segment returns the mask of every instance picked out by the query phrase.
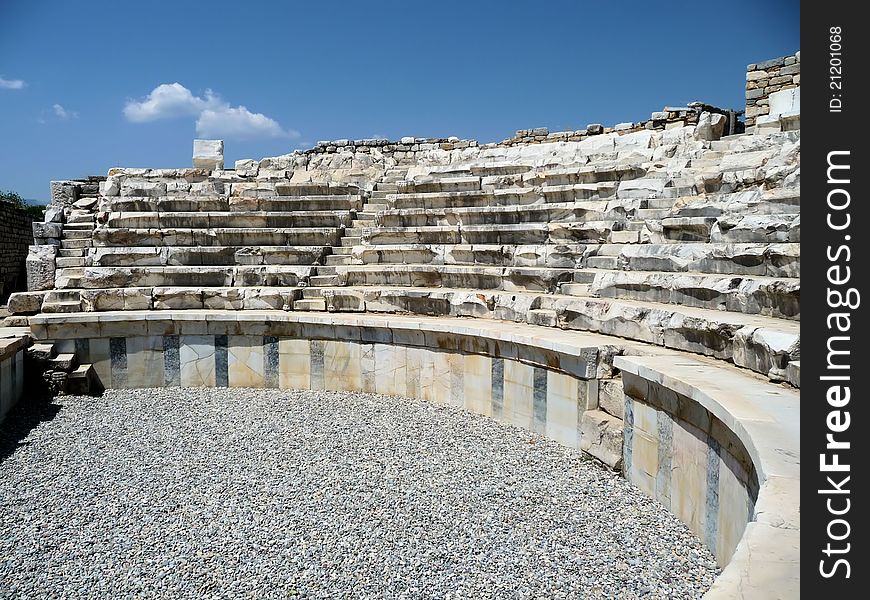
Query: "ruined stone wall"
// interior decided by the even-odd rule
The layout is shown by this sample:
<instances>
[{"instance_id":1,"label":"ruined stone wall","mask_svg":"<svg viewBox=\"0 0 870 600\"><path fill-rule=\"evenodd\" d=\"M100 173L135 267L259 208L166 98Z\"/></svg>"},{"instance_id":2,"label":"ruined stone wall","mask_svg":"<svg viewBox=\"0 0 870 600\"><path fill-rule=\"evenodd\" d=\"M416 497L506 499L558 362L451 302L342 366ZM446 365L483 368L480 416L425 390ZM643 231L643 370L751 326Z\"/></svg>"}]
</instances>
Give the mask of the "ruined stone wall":
<instances>
[{"instance_id":1,"label":"ruined stone wall","mask_svg":"<svg viewBox=\"0 0 870 600\"><path fill-rule=\"evenodd\" d=\"M373 162L383 158L392 159L393 164L414 164L422 154L437 150L451 151L478 148L482 150L536 144L559 142L579 142L593 136L614 133L622 135L645 130L661 130L689 126L699 126L710 131L703 135L704 139L716 139L720 136L743 132L743 123L738 121L739 111L724 109L700 102L693 102L686 106L675 107L667 106L660 111L652 112L649 120L637 122L626 122L607 127L600 124L590 124L579 130L550 132L546 127L517 130L513 137L495 143L481 143L474 139L404 137L397 141L374 139L320 141L312 148L268 160L265 164L260 160L260 168L273 168L276 164L284 168L288 157L301 155L308 158L309 164L314 156L340 154L371 155ZM255 167L255 161L245 160L236 162L235 171L244 171Z\"/></svg>"},{"instance_id":2,"label":"ruined stone wall","mask_svg":"<svg viewBox=\"0 0 870 600\"><path fill-rule=\"evenodd\" d=\"M33 243L32 230L32 217L23 210L7 202L0 202L0 302L4 302L11 292L25 290L26 275L25 270L25 259L27 255L29 245Z\"/></svg>"},{"instance_id":3,"label":"ruined stone wall","mask_svg":"<svg viewBox=\"0 0 870 600\"><path fill-rule=\"evenodd\" d=\"M770 113L769 95L779 91L800 87L800 51L794 54L748 65L746 79L746 104L745 121L747 127L755 125L756 119Z\"/></svg>"}]
</instances>

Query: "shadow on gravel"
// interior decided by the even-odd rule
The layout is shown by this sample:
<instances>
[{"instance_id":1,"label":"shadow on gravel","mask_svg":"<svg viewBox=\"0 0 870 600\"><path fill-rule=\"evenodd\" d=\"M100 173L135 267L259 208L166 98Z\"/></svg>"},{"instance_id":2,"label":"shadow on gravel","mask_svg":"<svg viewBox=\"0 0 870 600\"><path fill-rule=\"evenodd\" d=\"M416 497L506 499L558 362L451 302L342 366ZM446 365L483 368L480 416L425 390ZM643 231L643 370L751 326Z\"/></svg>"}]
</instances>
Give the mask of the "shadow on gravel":
<instances>
[{"instance_id":1,"label":"shadow on gravel","mask_svg":"<svg viewBox=\"0 0 870 600\"><path fill-rule=\"evenodd\" d=\"M16 407L9 411L0 427L0 464L20 447L25 446L28 442L23 441L34 428L43 422L52 420L58 413L62 407L49 398L27 400L23 398Z\"/></svg>"}]
</instances>

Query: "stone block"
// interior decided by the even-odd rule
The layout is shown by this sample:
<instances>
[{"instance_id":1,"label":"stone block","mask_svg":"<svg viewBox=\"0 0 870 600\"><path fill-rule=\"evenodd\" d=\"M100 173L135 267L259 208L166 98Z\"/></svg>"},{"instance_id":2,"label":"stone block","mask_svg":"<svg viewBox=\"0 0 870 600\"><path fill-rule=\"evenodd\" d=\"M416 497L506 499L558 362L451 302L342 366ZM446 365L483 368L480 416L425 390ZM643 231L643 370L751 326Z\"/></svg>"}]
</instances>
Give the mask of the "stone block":
<instances>
[{"instance_id":1,"label":"stone block","mask_svg":"<svg viewBox=\"0 0 870 600\"><path fill-rule=\"evenodd\" d=\"M800 113L800 87L796 88L786 89L770 94L769 99L769 114L774 115L778 115L786 113Z\"/></svg>"},{"instance_id":2,"label":"stone block","mask_svg":"<svg viewBox=\"0 0 870 600\"><path fill-rule=\"evenodd\" d=\"M34 245L29 247L28 255L26 259L27 281L28 291L48 290L54 288L56 264L57 246L51 245Z\"/></svg>"},{"instance_id":3,"label":"stone block","mask_svg":"<svg viewBox=\"0 0 870 600\"><path fill-rule=\"evenodd\" d=\"M42 303L45 295L44 292L23 292L13 293L9 298L7 307L10 313L15 314L33 314L38 313L41 309Z\"/></svg>"},{"instance_id":4,"label":"stone block","mask_svg":"<svg viewBox=\"0 0 870 600\"><path fill-rule=\"evenodd\" d=\"M600 410L591 410L583 413L580 422L580 445L581 449L615 470L620 470L622 466L623 452L622 448L623 440L623 421Z\"/></svg>"},{"instance_id":5,"label":"stone block","mask_svg":"<svg viewBox=\"0 0 870 600\"><path fill-rule=\"evenodd\" d=\"M32 224L33 238L53 238L57 239L62 237L62 231L63 227L61 223L55 222L34 222Z\"/></svg>"},{"instance_id":6,"label":"stone block","mask_svg":"<svg viewBox=\"0 0 870 600\"><path fill-rule=\"evenodd\" d=\"M193 145L193 164L194 168L200 168L212 170L223 169L224 163L224 145L222 140L211 140L195 139Z\"/></svg>"}]
</instances>

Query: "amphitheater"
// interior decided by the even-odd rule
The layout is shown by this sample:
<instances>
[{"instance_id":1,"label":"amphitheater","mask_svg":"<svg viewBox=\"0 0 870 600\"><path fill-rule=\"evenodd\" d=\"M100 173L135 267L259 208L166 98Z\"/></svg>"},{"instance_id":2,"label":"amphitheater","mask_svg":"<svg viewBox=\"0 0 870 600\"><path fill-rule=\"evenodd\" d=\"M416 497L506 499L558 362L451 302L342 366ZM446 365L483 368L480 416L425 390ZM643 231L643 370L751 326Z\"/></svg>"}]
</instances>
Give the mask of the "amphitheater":
<instances>
[{"instance_id":1,"label":"amphitheater","mask_svg":"<svg viewBox=\"0 0 870 600\"><path fill-rule=\"evenodd\" d=\"M799 595L800 153L799 88L800 53L748 66L745 114L700 103L657 110L648 121L562 132L528 128L497 144L464 139L334 140L282 156L223 164L223 141L196 140L192 168L111 168L106 176L52 183L52 198L27 259L29 291L12 295L2 339L3 412L42 381L52 393L81 395L135 388L250 388L373 393L463 409L517 427L595 459L685 524L721 568L704 598L793 598Z\"/></svg>"}]
</instances>

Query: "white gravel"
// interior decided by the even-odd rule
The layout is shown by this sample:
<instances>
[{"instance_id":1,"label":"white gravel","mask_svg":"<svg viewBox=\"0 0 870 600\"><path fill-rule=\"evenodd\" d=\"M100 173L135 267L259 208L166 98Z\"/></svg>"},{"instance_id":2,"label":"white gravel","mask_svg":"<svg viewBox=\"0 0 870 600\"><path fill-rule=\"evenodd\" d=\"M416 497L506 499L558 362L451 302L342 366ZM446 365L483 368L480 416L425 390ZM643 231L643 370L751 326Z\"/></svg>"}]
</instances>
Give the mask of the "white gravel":
<instances>
[{"instance_id":1,"label":"white gravel","mask_svg":"<svg viewBox=\"0 0 870 600\"><path fill-rule=\"evenodd\" d=\"M459 410L407 399L364 394L262 390L153 389L107 392L102 398L64 397L57 416L36 426L0 464L0 597L369 598L699 598L719 572L711 555L683 524L616 474L542 437ZM14 417L1 426L4 446L18 434Z\"/></svg>"}]
</instances>

